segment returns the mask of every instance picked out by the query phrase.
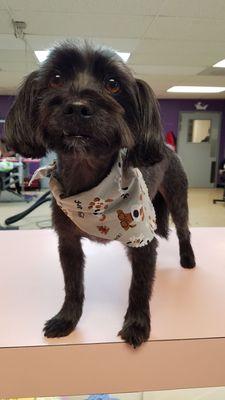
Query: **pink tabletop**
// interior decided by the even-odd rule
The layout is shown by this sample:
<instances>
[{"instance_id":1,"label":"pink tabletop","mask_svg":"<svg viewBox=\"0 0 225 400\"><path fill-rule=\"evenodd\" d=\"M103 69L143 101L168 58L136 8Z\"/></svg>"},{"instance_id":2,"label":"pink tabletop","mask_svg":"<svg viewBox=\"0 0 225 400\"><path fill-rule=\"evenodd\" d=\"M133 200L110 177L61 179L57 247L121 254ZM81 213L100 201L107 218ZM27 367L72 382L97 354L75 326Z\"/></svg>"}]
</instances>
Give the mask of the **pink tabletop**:
<instances>
[{"instance_id":1,"label":"pink tabletop","mask_svg":"<svg viewBox=\"0 0 225 400\"><path fill-rule=\"evenodd\" d=\"M84 240L84 249L87 261L85 275L86 298L82 317L75 332L63 339L45 339L42 333L43 323L58 311L63 301L64 295L62 274L57 249L57 236L52 230L34 230L32 231L16 231L0 232L0 252L1 256L0 285L0 346L36 346L49 344L82 343L104 343L121 341L117 334L121 327L124 315L126 311L130 278L130 266L123 248L119 243L114 242L106 246ZM151 304L152 324L152 331L151 340L218 337L225 336L225 228L194 228L192 232L192 240L196 255L197 263L197 268L192 270L185 270L179 266L178 243L174 232L172 232L169 241L160 240L156 279L154 287L154 293Z\"/></svg>"}]
</instances>

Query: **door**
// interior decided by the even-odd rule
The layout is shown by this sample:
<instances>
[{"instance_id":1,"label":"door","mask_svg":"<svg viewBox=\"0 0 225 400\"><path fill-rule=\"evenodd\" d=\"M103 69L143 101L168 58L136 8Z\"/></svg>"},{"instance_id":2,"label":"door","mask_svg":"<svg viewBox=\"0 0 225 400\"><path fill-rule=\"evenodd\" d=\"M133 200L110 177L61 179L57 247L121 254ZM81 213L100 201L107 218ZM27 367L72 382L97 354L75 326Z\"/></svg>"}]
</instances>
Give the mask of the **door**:
<instances>
[{"instance_id":1,"label":"door","mask_svg":"<svg viewBox=\"0 0 225 400\"><path fill-rule=\"evenodd\" d=\"M218 112L180 112L180 120L178 136L178 153L182 161L186 174L187 174L190 187L204 187L208 188L216 186L216 177L219 143L221 120L221 114Z\"/></svg>"}]
</instances>

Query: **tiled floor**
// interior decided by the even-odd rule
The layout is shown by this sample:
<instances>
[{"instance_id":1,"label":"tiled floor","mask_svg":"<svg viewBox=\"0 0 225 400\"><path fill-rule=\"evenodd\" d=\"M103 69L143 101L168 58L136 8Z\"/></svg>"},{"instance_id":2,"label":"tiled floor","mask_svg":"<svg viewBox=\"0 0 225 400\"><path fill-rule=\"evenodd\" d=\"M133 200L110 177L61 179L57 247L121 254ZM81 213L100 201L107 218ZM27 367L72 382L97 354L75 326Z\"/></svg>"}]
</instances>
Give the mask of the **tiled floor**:
<instances>
[{"instance_id":1,"label":"tiled floor","mask_svg":"<svg viewBox=\"0 0 225 400\"><path fill-rule=\"evenodd\" d=\"M189 214L190 226L225 226L225 203L221 203L213 204L213 198L222 198L223 189L189 189ZM22 229L36 229L48 227L51 225L51 211L50 202L49 202L42 205L20 221L13 225L18 226ZM22 211L28 207L34 202L27 203L15 201L14 202L0 202L0 225L3 225L6 218ZM12 195L10 199L13 199ZM1 195L0 200L1 201Z\"/></svg>"},{"instance_id":2,"label":"tiled floor","mask_svg":"<svg viewBox=\"0 0 225 400\"><path fill-rule=\"evenodd\" d=\"M190 225L194 227L195 226L202 226L200 227L209 226L225 226L225 203L219 203L213 204L213 199L221 199L223 196L223 189L189 189L189 194L188 198L189 204Z\"/></svg>"},{"instance_id":3,"label":"tiled floor","mask_svg":"<svg viewBox=\"0 0 225 400\"><path fill-rule=\"evenodd\" d=\"M222 198L223 190L221 189L189 189L189 202L190 226L225 226L225 204L223 203L213 204L213 198ZM110 399L129 400L225 400L225 388L203 388L199 389L192 389L142 393L122 394L114 394L109 396ZM49 202L42 205L25 218L14 225L19 227L21 229L38 229L52 226L51 225L51 211L50 202ZM12 202L8 203L4 202L0 202L0 226L3 226L6 218L24 210L32 204L32 202L28 204L23 202ZM84 396L65 397L66 400L86 400L89 396ZM95 396L95 400L103 398L100 396ZM41 398L44 399L53 399L51 398Z\"/></svg>"},{"instance_id":4,"label":"tiled floor","mask_svg":"<svg viewBox=\"0 0 225 400\"><path fill-rule=\"evenodd\" d=\"M61 400L65 399L66 400L225 400L225 387L218 388L204 388L194 389L176 390L162 391L139 393L115 394L108 395L107 397L101 395L93 397L88 395L84 396L76 396L55 398ZM43 398L38 398L38 400L53 400L54 398Z\"/></svg>"}]
</instances>

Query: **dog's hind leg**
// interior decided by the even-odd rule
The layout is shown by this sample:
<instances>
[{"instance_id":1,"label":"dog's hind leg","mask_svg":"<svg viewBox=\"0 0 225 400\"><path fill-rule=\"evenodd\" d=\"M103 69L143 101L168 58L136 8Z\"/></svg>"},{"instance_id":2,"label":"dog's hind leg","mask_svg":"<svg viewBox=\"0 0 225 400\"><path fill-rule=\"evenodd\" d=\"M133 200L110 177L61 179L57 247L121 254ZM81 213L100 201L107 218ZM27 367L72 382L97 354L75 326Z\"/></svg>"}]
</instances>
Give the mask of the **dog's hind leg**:
<instances>
[{"instance_id":1,"label":"dog's hind leg","mask_svg":"<svg viewBox=\"0 0 225 400\"><path fill-rule=\"evenodd\" d=\"M160 191L166 201L169 210L176 228L177 235L179 240L180 262L181 266L185 268L191 268L195 267L195 258L190 239L190 233L188 225L188 207L187 196L188 184L186 176L182 168L179 164L179 159L176 167L178 168L169 171L165 176L163 183L160 189Z\"/></svg>"},{"instance_id":2,"label":"dog's hind leg","mask_svg":"<svg viewBox=\"0 0 225 400\"><path fill-rule=\"evenodd\" d=\"M132 279L129 294L129 305L124 319L124 323L122 329L119 334L126 342L134 347L134 348L142 344L141 343L148 340L150 332L150 318L149 301L151 297L152 289L154 280L157 251L156 253L157 245L157 240L154 238L148 245L138 248L128 248L128 254L132 267Z\"/></svg>"}]
</instances>

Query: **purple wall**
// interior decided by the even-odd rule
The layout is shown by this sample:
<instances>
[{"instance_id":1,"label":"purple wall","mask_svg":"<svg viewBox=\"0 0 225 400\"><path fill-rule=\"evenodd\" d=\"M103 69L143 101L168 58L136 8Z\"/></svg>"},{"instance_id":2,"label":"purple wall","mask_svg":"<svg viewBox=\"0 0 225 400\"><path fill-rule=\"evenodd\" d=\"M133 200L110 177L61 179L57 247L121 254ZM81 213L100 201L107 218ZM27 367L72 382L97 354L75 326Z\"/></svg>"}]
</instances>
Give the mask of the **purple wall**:
<instances>
[{"instance_id":1,"label":"purple wall","mask_svg":"<svg viewBox=\"0 0 225 400\"><path fill-rule=\"evenodd\" d=\"M208 104L207 110L208 112L213 111L222 112L222 119L220 140L219 149L219 161L225 156L225 100L200 100L196 99L192 100L186 99L159 99L160 109L164 131L165 134L168 131L173 131L177 138L178 132L179 113L183 111L187 111L191 112L196 111L195 104L200 101L204 104Z\"/></svg>"}]
</instances>

